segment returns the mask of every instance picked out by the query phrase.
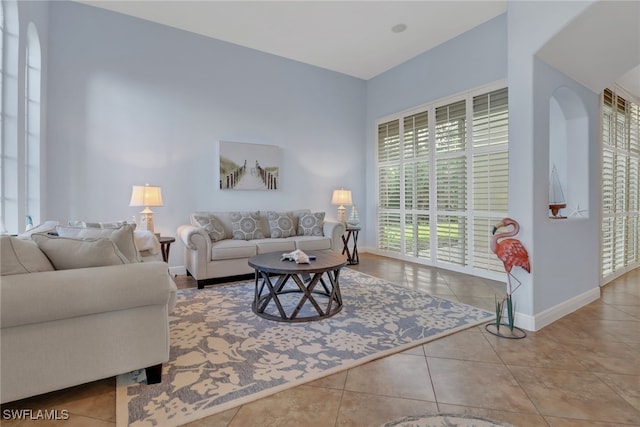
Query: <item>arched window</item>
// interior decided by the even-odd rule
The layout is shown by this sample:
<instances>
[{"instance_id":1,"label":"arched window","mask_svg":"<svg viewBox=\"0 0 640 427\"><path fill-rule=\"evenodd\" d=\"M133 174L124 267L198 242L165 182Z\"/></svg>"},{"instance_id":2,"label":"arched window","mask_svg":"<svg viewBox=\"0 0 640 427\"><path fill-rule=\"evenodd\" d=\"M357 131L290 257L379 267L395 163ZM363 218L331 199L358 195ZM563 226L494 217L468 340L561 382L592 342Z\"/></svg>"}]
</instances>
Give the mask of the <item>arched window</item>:
<instances>
[{"instance_id":1,"label":"arched window","mask_svg":"<svg viewBox=\"0 0 640 427\"><path fill-rule=\"evenodd\" d=\"M19 56L18 19L17 5L15 0L1 0L2 24L2 34L1 43L2 47L1 102L0 111L1 115L0 128L0 217L3 223L0 232L7 230L13 234L20 230L19 176L18 121L18 60Z\"/></svg>"},{"instance_id":2,"label":"arched window","mask_svg":"<svg viewBox=\"0 0 640 427\"><path fill-rule=\"evenodd\" d=\"M41 141L40 135L41 125L41 49L37 30L34 24L30 23L27 29L26 60L25 71L25 91L24 95L25 105L24 175L25 179L24 194L25 215L29 215L32 219L34 225L40 224L40 214L41 210L40 203L40 163Z\"/></svg>"}]
</instances>

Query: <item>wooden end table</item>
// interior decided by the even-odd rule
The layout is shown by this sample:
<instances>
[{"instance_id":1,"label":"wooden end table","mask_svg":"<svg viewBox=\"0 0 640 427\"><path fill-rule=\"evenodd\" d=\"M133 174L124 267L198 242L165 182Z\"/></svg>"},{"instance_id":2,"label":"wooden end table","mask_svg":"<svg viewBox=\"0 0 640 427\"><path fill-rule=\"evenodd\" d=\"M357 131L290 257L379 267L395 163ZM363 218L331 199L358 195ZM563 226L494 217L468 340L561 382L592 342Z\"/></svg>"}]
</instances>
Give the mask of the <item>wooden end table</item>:
<instances>
[{"instance_id":1,"label":"wooden end table","mask_svg":"<svg viewBox=\"0 0 640 427\"><path fill-rule=\"evenodd\" d=\"M348 265L354 265L359 263L359 257L357 245L358 235L361 227L356 226L352 226L346 225L346 235L342 234L343 248L342 254L346 253L348 260ZM349 241L352 240L353 246L351 250L349 247Z\"/></svg>"},{"instance_id":2,"label":"wooden end table","mask_svg":"<svg viewBox=\"0 0 640 427\"><path fill-rule=\"evenodd\" d=\"M255 256L249 259L248 264L255 269L255 294L252 309L256 315L271 320L286 322L298 322L318 320L333 316L342 309L343 303L339 283L339 270L347 264L345 257L332 251L308 251L306 255L315 256L316 260L311 260L309 264L297 264L292 261L282 260L282 252L271 252ZM297 294L300 298L295 305ZM310 315L303 314L310 311ZM277 282L273 281L277 276ZM308 309L301 313L304 308Z\"/></svg>"},{"instance_id":3,"label":"wooden end table","mask_svg":"<svg viewBox=\"0 0 640 427\"><path fill-rule=\"evenodd\" d=\"M170 247L171 243L175 242L175 237L161 236L158 239L161 246L161 250L163 259L164 262L168 262L170 251Z\"/></svg>"}]
</instances>

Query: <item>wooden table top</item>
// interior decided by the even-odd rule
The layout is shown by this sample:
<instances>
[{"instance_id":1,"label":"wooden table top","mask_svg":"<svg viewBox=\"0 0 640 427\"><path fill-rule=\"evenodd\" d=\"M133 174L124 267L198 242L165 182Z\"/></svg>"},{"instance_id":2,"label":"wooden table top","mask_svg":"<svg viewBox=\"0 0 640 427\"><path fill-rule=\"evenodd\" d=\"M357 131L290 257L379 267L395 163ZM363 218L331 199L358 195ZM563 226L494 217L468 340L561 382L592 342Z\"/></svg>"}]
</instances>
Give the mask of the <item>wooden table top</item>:
<instances>
[{"instance_id":1,"label":"wooden table top","mask_svg":"<svg viewBox=\"0 0 640 427\"><path fill-rule=\"evenodd\" d=\"M255 269L260 271L269 273L286 274L317 273L334 270L344 267L347 263L347 257L330 250L322 251L306 251L306 255L312 255L316 256L316 260L311 260L309 264L298 264L294 261L282 260L282 256L283 252L273 252L257 255L249 259L248 264Z\"/></svg>"}]
</instances>

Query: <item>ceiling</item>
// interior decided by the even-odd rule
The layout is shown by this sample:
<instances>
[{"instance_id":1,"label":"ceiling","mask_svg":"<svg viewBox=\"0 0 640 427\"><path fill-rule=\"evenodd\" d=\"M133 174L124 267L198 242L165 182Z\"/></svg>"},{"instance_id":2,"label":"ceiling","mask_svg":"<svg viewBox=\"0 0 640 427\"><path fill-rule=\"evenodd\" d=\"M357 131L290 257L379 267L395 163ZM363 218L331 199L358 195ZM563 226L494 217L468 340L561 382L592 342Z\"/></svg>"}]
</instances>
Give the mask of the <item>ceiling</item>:
<instances>
[{"instance_id":1,"label":"ceiling","mask_svg":"<svg viewBox=\"0 0 640 427\"><path fill-rule=\"evenodd\" d=\"M305 63L367 80L467 31L476 26L506 12L507 0L439 1L426 0L420 1L264 1L118 0L75 0L83 3L159 23ZM406 24L406 31L396 33L391 29L398 24Z\"/></svg>"}]
</instances>

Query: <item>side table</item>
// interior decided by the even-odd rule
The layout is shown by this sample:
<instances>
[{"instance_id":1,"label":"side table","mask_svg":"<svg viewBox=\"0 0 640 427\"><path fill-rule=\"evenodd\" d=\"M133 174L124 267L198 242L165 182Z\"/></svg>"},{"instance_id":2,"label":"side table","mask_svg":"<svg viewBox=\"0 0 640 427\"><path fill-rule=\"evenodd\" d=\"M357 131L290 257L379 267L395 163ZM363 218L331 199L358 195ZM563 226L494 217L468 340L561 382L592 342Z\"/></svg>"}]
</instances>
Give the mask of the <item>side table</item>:
<instances>
[{"instance_id":1,"label":"side table","mask_svg":"<svg viewBox=\"0 0 640 427\"><path fill-rule=\"evenodd\" d=\"M342 234L343 248L342 254L346 253L347 257L347 261L349 265L354 265L359 263L359 258L357 246L358 234L362 227L351 226L347 225L346 230L346 235ZM349 248L349 243L351 239L352 243L352 249Z\"/></svg>"},{"instance_id":2,"label":"side table","mask_svg":"<svg viewBox=\"0 0 640 427\"><path fill-rule=\"evenodd\" d=\"M175 237L161 236L158 239L161 246L161 250L163 259L164 262L168 262L170 251L170 247L171 243L175 242Z\"/></svg>"}]
</instances>

